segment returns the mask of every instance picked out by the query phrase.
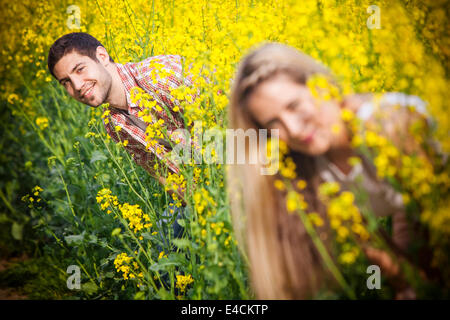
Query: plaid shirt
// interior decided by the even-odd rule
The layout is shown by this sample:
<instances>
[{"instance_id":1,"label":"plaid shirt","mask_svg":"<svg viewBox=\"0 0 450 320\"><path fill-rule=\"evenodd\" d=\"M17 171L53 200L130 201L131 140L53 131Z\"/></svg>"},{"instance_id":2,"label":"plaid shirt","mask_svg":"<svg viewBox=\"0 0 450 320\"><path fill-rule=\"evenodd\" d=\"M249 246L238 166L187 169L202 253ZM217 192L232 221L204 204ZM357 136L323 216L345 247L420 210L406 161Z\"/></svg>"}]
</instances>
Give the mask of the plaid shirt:
<instances>
[{"instance_id":1,"label":"plaid shirt","mask_svg":"<svg viewBox=\"0 0 450 320\"><path fill-rule=\"evenodd\" d=\"M148 58L140 62L121 64L116 63L116 66L126 91L126 96L128 111L115 108L109 108L111 117L103 119L103 123L107 132L112 138L116 142L128 140L128 144L124 145L127 152L131 154L135 162L142 167L152 175L156 176L153 166L156 162L156 157L165 163L170 170L174 173L180 172L176 165L164 157L171 150L164 146L164 141L160 141L151 147L146 139L145 129L149 125L143 121L139 114L144 108L139 106L139 101L133 103L130 96L133 87L139 87L151 96L159 106L165 105L171 113L173 118L167 115L164 109L160 112L152 108L152 115L155 115L156 120L162 119L170 137L173 131L179 128L184 128L184 123L179 112L172 112L175 105L171 100L170 89L175 88L181 85L191 85L191 81L189 77L182 78L182 69L181 56L177 55L161 55ZM155 65L160 66L165 74L163 80L160 72L156 71ZM182 143L185 142L182 136L178 136ZM118 133L115 127L120 127ZM133 115L137 120L132 117Z\"/></svg>"}]
</instances>

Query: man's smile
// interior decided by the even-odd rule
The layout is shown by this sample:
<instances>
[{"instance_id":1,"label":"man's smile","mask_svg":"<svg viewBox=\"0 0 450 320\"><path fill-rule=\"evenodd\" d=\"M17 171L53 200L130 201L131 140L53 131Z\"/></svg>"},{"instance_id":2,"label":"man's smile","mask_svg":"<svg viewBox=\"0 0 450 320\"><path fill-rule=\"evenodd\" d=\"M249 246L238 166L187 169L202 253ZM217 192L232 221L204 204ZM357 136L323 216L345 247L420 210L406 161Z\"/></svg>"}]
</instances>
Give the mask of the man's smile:
<instances>
[{"instance_id":1,"label":"man's smile","mask_svg":"<svg viewBox=\"0 0 450 320\"><path fill-rule=\"evenodd\" d=\"M87 89L85 89L81 96L81 99L88 98L92 95L94 86L95 86L95 83L93 83L89 85Z\"/></svg>"}]
</instances>

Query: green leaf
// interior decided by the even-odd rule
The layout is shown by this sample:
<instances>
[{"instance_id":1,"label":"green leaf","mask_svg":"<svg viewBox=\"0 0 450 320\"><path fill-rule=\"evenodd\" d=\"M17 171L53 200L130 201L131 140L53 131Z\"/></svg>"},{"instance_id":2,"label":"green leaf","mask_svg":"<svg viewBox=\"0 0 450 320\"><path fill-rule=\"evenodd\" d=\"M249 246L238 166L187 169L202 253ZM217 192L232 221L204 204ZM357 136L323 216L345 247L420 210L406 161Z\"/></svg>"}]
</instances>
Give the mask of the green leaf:
<instances>
[{"instance_id":1,"label":"green leaf","mask_svg":"<svg viewBox=\"0 0 450 320\"><path fill-rule=\"evenodd\" d=\"M173 300L176 298L170 293L171 292L164 289L165 288L160 288L157 293L157 295L161 298L159 299L166 300Z\"/></svg>"},{"instance_id":2,"label":"green leaf","mask_svg":"<svg viewBox=\"0 0 450 320\"><path fill-rule=\"evenodd\" d=\"M172 241L174 245L181 249L190 247L191 243L188 239L173 239Z\"/></svg>"},{"instance_id":3,"label":"green leaf","mask_svg":"<svg viewBox=\"0 0 450 320\"><path fill-rule=\"evenodd\" d=\"M91 295L95 293L98 289L98 287L95 283L91 282L88 282L81 285L81 288L86 294Z\"/></svg>"},{"instance_id":4,"label":"green leaf","mask_svg":"<svg viewBox=\"0 0 450 320\"><path fill-rule=\"evenodd\" d=\"M90 162L91 163L95 162L96 161L103 161L107 160L107 158L101 151L97 150L95 150L92 154L92 156Z\"/></svg>"},{"instance_id":5,"label":"green leaf","mask_svg":"<svg viewBox=\"0 0 450 320\"><path fill-rule=\"evenodd\" d=\"M64 238L67 243L67 244L72 245L77 245L82 243L84 236L85 235L68 235L70 236L65 236L65 238Z\"/></svg>"},{"instance_id":6,"label":"green leaf","mask_svg":"<svg viewBox=\"0 0 450 320\"><path fill-rule=\"evenodd\" d=\"M80 191L83 189L79 188L81 187L76 185L70 184L67 186L69 194L71 195L79 193L81 193Z\"/></svg>"},{"instance_id":7,"label":"green leaf","mask_svg":"<svg viewBox=\"0 0 450 320\"><path fill-rule=\"evenodd\" d=\"M186 219L178 219L177 221L180 226L184 228L186 227Z\"/></svg>"},{"instance_id":8,"label":"green leaf","mask_svg":"<svg viewBox=\"0 0 450 320\"><path fill-rule=\"evenodd\" d=\"M12 226L11 232L14 239L17 240L22 240L23 236L23 225L19 224L15 222L14 222Z\"/></svg>"},{"instance_id":9,"label":"green leaf","mask_svg":"<svg viewBox=\"0 0 450 320\"><path fill-rule=\"evenodd\" d=\"M3 213L1 214L0 215L0 223L2 223L10 221L10 219L7 214Z\"/></svg>"},{"instance_id":10,"label":"green leaf","mask_svg":"<svg viewBox=\"0 0 450 320\"><path fill-rule=\"evenodd\" d=\"M114 236L116 236L120 234L121 232L121 228L116 228L112 231L111 235Z\"/></svg>"},{"instance_id":11,"label":"green leaf","mask_svg":"<svg viewBox=\"0 0 450 320\"><path fill-rule=\"evenodd\" d=\"M137 292L134 296L134 300L145 300L145 293L144 291L141 291Z\"/></svg>"},{"instance_id":12,"label":"green leaf","mask_svg":"<svg viewBox=\"0 0 450 320\"><path fill-rule=\"evenodd\" d=\"M167 260L170 262L173 262L181 266L187 266L187 260L185 255L181 253L169 253Z\"/></svg>"},{"instance_id":13,"label":"green leaf","mask_svg":"<svg viewBox=\"0 0 450 320\"><path fill-rule=\"evenodd\" d=\"M216 251L218 247L217 243L211 243L207 245L207 250L211 252L215 252Z\"/></svg>"},{"instance_id":14,"label":"green leaf","mask_svg":"<svg viewBox=\"0 0 450 320\"><path fill-rule=\"evenodd\" d=\"M96 244L98 240L97 236L93 234L89 235L89 243L91 243Z\"/></svg>"},{"instance_id":15,"label":"green leaf","mask_svg":"<svg viewBox=\"0 0 450 320\"><path fill-rule=\"evenodd\" d=\"M175 266L179 265L180 264L176 262L172 262L168 261L164 258L160 260L162 261L158 263L156 263L150 266L150 270L154 271L167 270L168 270L168 267ZM163 262L163 260L166 260L166 262Z\"/></svg>"}]
</instances>

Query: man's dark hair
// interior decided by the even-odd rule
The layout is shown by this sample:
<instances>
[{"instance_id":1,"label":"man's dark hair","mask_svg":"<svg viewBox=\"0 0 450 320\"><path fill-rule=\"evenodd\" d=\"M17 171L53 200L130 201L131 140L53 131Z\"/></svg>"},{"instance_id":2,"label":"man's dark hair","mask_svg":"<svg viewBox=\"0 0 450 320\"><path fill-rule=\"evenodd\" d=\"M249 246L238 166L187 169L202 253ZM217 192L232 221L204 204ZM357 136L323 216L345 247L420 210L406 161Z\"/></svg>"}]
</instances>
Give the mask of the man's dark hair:
<instances>
[{"instance_id":1,"label":"man's dark hair","mask_svg":"<svg viewBox=\"0 0 450 320\"><path fill-rule=\"evenodd\" d=\"M67 34L61 37L54 42L49 51L48 58L48 68L51 74L56 78L53 72L53 70L57 62L65 55L74 51L82 55L88 56L95 61L98 62L98 60L96 57L96 50L98 46L104 47L98 40L89 34L81 32L76 32ZM114 61L110 56L110 61L114 63Z\"/></svg>"}]
</instances>

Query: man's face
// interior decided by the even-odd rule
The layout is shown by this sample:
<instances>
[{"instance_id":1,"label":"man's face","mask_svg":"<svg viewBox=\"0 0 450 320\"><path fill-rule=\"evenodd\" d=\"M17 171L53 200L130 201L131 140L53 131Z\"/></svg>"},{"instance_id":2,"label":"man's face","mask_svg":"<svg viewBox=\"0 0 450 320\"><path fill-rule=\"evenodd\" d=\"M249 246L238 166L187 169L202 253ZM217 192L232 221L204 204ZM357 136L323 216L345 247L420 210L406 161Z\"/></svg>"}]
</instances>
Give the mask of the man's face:
<instances>
[{"instance_id":1,"label":"man's face","mask_svg":"<svg viewBox=\"0 0 450 320\"><path fill-rule=\"evenodd\" d=\"M70 95L77 100L89 106L96 107L104 103L108 97L112 83L112 76L105 67L109 63L109 56L105 57L98 51L97 55L98 63L88 56L82 55L75 51L72 51L61 58L56 64L53 71L57 79L64 87Z\"/></svg>"}]
</instances>

